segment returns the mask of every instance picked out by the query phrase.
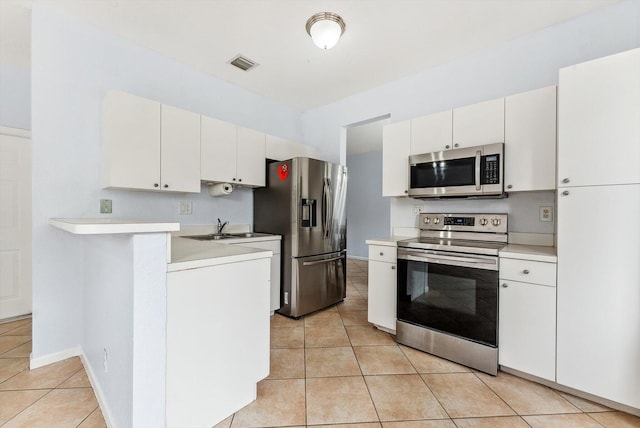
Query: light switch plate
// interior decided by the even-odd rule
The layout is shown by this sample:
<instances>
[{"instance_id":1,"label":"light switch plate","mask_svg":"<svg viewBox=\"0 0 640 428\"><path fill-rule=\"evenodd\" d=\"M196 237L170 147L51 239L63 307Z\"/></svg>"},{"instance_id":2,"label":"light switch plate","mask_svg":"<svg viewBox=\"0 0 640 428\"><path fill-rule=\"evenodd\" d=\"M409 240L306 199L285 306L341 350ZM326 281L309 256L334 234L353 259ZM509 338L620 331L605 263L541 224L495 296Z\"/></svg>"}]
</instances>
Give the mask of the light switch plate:
<instances>
[{"instance_id":1,"label":"light switch plate","mask_svg":"<svg viewBox=\"0 0 640 428\"><path fill-rule=\"evenodd\" d=\"M543 206L539 207L539 221L544 222L552 222L553 220L553 207L547 206Z\"/></svg>"},{"instance_id":2,"label":"light switch plate","mask_svg":"<svg viewBox=\"0 0 640 428\"><path fill-rule=\"evenodd\" d=\"M100 213L105 214L111 214L112 212L112 200L108 199L101 199L100 202Z\"/></svg>"}]
</instances>

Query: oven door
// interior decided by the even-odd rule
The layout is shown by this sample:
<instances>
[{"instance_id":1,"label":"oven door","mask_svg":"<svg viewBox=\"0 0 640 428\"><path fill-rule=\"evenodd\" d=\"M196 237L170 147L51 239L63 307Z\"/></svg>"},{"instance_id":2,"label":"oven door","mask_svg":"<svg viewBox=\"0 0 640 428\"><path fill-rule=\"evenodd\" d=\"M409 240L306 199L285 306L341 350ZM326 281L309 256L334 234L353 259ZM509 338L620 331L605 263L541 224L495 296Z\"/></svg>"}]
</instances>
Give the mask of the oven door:
<instances>
[{"instance_id":1,"label":"oven door","mask_svg":"<svg viewBox=\"0 0 640 428\"><path fill-rule=\"evenodd\" d=\"M497 347L498 285L498 258L490 256L462 255L455 253L399 248L398 255L397 319L401 321L431 329L493 347Z\"/></svg>"}]
</instances>

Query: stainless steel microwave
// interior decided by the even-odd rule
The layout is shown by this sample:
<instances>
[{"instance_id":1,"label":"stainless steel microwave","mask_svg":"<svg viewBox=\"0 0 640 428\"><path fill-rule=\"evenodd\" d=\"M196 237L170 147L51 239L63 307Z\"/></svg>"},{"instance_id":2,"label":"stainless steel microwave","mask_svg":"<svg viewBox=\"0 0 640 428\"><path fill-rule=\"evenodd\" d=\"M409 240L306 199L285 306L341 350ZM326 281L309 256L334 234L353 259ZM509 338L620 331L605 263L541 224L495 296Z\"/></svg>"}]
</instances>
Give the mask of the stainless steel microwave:
<instances>
[{"instance_id":1,"label":"stainless steel microwave","mask_svg":"<svg viewBox=\"0 0 640 428\"><path fill-rule=\"evenodd\" d=\"M500 197L504 195L504 143L492 144L409 156L409 185L408 196L416 198L463 197Z\"/></svg>"}]
</instances>

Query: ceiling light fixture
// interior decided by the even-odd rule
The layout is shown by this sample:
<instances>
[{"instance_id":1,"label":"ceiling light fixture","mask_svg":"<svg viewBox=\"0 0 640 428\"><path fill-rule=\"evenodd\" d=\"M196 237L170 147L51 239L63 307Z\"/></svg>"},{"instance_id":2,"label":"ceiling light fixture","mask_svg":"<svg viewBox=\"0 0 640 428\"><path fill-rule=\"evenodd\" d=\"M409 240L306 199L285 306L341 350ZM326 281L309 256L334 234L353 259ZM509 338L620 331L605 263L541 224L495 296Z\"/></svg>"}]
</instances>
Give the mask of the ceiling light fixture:
<instances>
[{"instance_id":1,"label":"ceiling light fixture","mask_svg":"<svg viewBox=\"0 0 640 428\"><path fill-rule=\"evenodd\" d=\"M339 15L331 12L321 12L315 14L309 18L306 24L306 29L313 41L315 45L322 49L329 49L336 45L338 41L344 32L346 27L345 23Z\"/></svg>"}]
</instances>

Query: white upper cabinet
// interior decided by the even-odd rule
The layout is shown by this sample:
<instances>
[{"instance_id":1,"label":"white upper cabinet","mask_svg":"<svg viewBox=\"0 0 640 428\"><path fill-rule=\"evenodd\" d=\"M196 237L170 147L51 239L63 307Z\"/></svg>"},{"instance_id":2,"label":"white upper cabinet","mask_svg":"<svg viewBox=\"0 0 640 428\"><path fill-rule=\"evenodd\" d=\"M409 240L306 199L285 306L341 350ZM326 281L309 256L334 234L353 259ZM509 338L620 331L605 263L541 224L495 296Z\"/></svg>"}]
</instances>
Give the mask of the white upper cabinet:
<instances>
[{"instance_id":1,"label":"white upper cabinet","mask_svg":"<svg viewBox=\"0 0 640 428\"><path fill-rule=\"evenodd\" d=\"M640 183L640 48L561 69L559 74L558 113L559 120L558 147L558 187L635 183Z\"/></svg>"},{"instance_id":2,"label":"white upper cabinet","mask_svg":"<svg viewBox=\"0 0 640 428\"><path fill-rule=\"evenodd\" d=\"M411 121L406 121L390 124L383 127L383 166L382 164L383 175L382 192L383 196L406 196L408 189L408 159L411 141Z\"/></svg>"},{"instance_id":3,"label":"white upper cabinet","mask_svg":"<svg viewBox=\"0 0 640 428\"><path fill-rule=\"evenodd\" d=\"M452 131L453 112L450 110L417 118L411 120L411 141L410 154L415 155L451 149L453 140Z\"/></svg>"},{"instance_id":4,"label":"white upper cabinet","mask_svg":"<svg viewBox=\"0 0 640 428\"><path fill-rule=\"evenodd\" d=\"M237 132L237 152L236 156L237 162L236 169L237 179L236 183L245 186L265 186L266 175L265 170L266 165L265 162L265 134L248 128L238 127Z\"/></svg>"},{"instance_id":5,"label":"white upper cabinet","mask_svg":"<svg viewBox=\"0 0 640 428\"><path fill-rule=\"evenodd\" d=\"M200 192L199 171L200 118L197 114L163 105L157 102L122 92L114 91L107 94L103 103L102 147L103 155L103 187L145 190L155 190L185 192Z\"/></svg>"},{"instance_id":6,"label":"white upper cabinet","mask_svg":"<svg viewBox=\"0 0 640 428\"><path fill-rule=\"evenodd\" d=\"M168 190L199 193L201 188L200 181L200 115L174 107L166 105L161 105L161 160L160 165L161 181L163 190Z\"/></svg>"},{"instance_id":7,"label":"white upper cabinet","mask_svg":"<svg viewBox=\"0 0 640 428\"><path fill-rule=\"evenodd\" d=\"M524 191L551 190L555 189L556 145L556 86L552 86L507 97L505 103L505 191Z\"/></svg>"},{"instance_id":8,"label":"white upper cabinet","mask_svg":"<svg viewBox=\"0 0 640 428\"><path fill-rule=\"evenodd\" d=\"M215 182L226 182L246 186L265 186L265 134L250 129L239 127L233 124L208 117L202 116L201 163L201 180Z\"/></svg>"},{"instance_id":9,"label":"white upper cabinet","mask_svg":"<svg viewBox=\"0 0 640 428\"><path fill-rule=\"evenodd\" d=\"M471 105L459 108L453 110L453 148L459 148L504 142L504 98L497 99Z\"/></svg>"},{"instance_id":10,"label":"white upper cabinet","mask_svg":"<svg viewBox=\"0 0 640 428\"><path fill-rule=\"evenodd\" d=\"M206 181L227 182L231 183L236 176L236 126L233 124L205 116L201 116L201 179Z\"/></svg>"}]
</instances>

